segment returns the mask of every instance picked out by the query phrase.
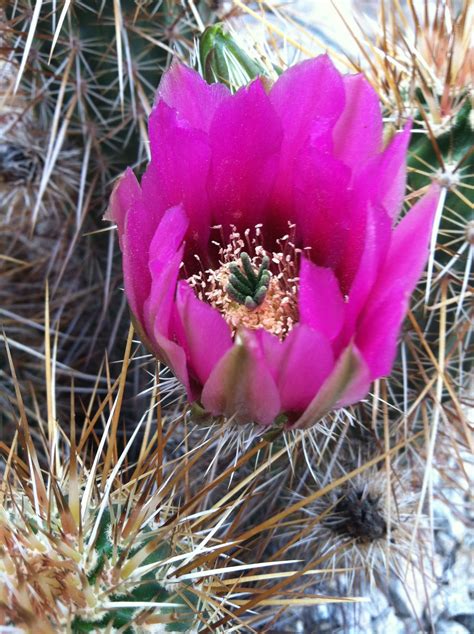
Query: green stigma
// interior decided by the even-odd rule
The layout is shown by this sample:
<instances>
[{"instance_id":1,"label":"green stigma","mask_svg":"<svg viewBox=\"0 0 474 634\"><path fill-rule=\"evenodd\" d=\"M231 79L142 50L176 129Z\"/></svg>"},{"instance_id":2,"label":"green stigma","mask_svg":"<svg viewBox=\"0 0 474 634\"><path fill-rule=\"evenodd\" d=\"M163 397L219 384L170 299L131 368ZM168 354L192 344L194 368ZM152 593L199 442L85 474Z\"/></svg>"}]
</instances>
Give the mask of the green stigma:
<instances>
[{"instance_id":1,"label":"green stigma","mask_svg":"<svg viewBox=\"0 0 474 634\"><path fill-rule=\"evenodd\" d=\"M230 276L226 287L226 291L231 298L237 302L245 306L250 310L256 309L264 300L268 291L271 275L269 270L270 260L268 256L263 256L261 265L257 270L253 267L251 259L247 253L242 252L240 256L242 268L234 263L229 266Z\"/></svg>"}]
</instances>

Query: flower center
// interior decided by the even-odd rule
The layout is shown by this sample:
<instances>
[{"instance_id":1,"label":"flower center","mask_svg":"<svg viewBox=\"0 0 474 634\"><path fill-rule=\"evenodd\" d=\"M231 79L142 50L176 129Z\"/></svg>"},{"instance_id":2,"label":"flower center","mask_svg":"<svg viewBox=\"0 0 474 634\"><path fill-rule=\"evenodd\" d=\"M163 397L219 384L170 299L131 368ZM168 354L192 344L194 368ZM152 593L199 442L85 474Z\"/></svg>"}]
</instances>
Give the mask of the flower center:
<instances>
[{"instance_id":1,"label":"flower center","mask_svg":"<svg viewBox=\"0 0 474 634\"><path fill-rule=\"evenodd\" d=\"M250 257L246 252L242 252L240 258L242 265L242 269L235 263L230 264L228 268L230 273L227 286L225 290L231 298L240 304L246 305L244 306L252 311L262 304L267 294L272 272L269 271L270 260L267 255L263 256L262 261L257 271L255 271Z\"/></svg>"},{"instance_id":2,"label":"flower center","mask_svg":"<svg viewBox=\"0 0 474 634\"><path fill-rule=\"evenodd\" d=\"M221 231L221 240L212 242L218 249L219 256L218 267L211 269L202 268L200 272L186 279L199 298L219 310L235 335L240 326L252 329L264 328L283 340L298 320L298 306L297 302L299 257L301 251L294 246L294 226L290 226L290 233L275 242L278 250L268 251L262 246L262 225L257 225L252 231L248 229L242 235L233 228L228 240L224 240L221 227L214 227Z\"/></svg>"}]
</instances>

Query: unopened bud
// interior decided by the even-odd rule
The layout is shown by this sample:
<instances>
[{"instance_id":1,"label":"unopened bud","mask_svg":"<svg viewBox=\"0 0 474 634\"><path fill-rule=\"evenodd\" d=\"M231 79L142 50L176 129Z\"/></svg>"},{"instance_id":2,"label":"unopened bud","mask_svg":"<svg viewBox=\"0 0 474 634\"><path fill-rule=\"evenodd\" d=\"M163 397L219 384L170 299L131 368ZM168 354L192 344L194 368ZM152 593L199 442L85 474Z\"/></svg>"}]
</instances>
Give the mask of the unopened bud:
<instances>
[{"instance_id":1,"label":"unopened bud","mask_svg":"<svg viewBox=\"0 0 474 634\"><path fill-rule=\"evenodd\" d=\"M206 28L199 40L199 71L208 83L223 83L233 90L237 90L241 86L248 84L251 80L260 75L267 75L264 67L240 47L228 32L226 32L220 23Z\"/></svg>"}]
</instances>

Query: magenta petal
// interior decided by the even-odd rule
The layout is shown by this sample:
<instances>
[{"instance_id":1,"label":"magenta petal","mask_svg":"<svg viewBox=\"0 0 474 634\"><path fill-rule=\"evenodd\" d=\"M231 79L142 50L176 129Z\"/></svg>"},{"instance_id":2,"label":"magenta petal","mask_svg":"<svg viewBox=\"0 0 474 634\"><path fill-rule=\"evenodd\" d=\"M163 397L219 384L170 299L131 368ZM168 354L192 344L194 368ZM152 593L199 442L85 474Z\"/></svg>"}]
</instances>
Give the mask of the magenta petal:
<instances>
[{"instance_id":1,"label":"magenta petal","mask_svg":"<svg viewBox=\"0 0 474 634\"><path fill-rule=\"evenodd\" d=\"M308 144L295 159L295 217L297 230L305 245L311 248L311 258L320 265L335 268L346 253L345 246L350 231L354 229L352 216L354 207L351 190L349 189L351 173L349 168L330 154L321 150L318 143L314 146Z\"/></svg>"},{"instance_id":2,"label":"magenta petal","mask_svg":"<svg viewBox=\"0 0 474 634\"><path fill-rule=\"evenodd\" d=\"M185 122L180 122L175 111L170 108L163 102L159 102L150 116L149 129L152 153L152 159L142 179L143 197L152 203L158 217L171 207L180 204L184 205L190 222L188 239L198 246L201 254L204 250L209 236L210 218L210 211L206 185L208 177L211 153L206 135L202 131L192 128Z\"/></svg>"},{"instance_id":3,"label":"magenta petal","mask_svg":"<svg viewBox=\"0 0 474 634\"><path fill-rule=\"evenodd\" d=\"M156 355L160 359L169 367L180 382L186 389L188 399L192 401L196 400L197 395L191 386L187 367L185 350L177 344L156 331L154 341L157 350Z\"/></svg>"},{"instance_id":4,"label":"magenta petal","mask_svg":"<svg viewBox=\"0 0 474 634\"><path fill-rule=\"evenodd\" d=\"M370 295L367 304L357 328L356 342L370 368L372 377L376 378L386 375L390 372L396 352L397 337L408 305L410 295L423 271L427 258L433 220L439 197L439 190L437 186L432 186L428 193L422 198L402 220L394 231L391 243L384 266Z\"/></svg>"},{"instance_id":5,"label":"magenta petal","mask_svg":"<svg viewBox=\"0 0 474 634\"><path fill-rule=\"evenodd\" d=\"M357 358L357 369L351 379L340 393L332 409L337 409L357 403L368 395L372 381L370 370L362 355L356 346L352 346L351 354ZM345 358L341 355L340 359Z\"/></svg>"},{"instance_id":6,"label":"magenta petal","mask_svg":"<svg viewBox=\"0 0 474 634\"><path fill-rule=\"evenodd\" d=\"M305 325L296 325L283 342L279 341L276 337L266 336L263 343L267 363L272 367L272 374L276 377L277 385L280 395L282 411L302 413L312 400L327 377L331 372L334 366L334 355L329 340L322 334Z\"/></svg>"},{"instance_id":7,"label":"magenta petal","mask_svg":"<svg viewBox=\"0 0 474 634\"><path fill-rule=\"evenodd\" d=\"M208 304L198 299L186 281L179 281L178 286L176 304L182 328L183 339L180 343L187 353L188 362L202 385L206 382L212 370L227 350L233 346L231 333L229 327L219 312Z\"/></svg>"},{"instance_id":8,"label":"magenta petal","mask_svg":"<svg viewBox=\"0 0 474 634\"><path fill-rule=\"evenodd\" d=\"M150 336L159 332L165 336L169 336L169 325L177 280L182 259L183 248L182 243L189 224L188 218L182 207L178 206L170 209L165 213L156 231L150 246L149 259L149 269L152 280L152 284L146 304L145 315L145 323Z\"/></svg>"},{"instance_id":9,"label":"magenta petal","mask_svg":"<svg viewBox=\"0 0 474 634\"><path fill-rule=\"evenodd\" d=\"M154 279L157 279L161 273L162 268L173 258L180 249L189 224L189 219L182 205L168 209L161 220L156 230L150 245L149 254L149 267Z\"/></svg>"},{"instance_id":10,"label":"magenta petal","mask_svg":"<svg viewBox=\"0 0 474 634\"><path fill-rule=\"evenodd\" d=\"M306 147L310 138L317 136L324 139L331 137L332 128L344 109L345 97L342 77L327 55L323 55L316 58L301 62L285 71L274 84L270 92L270 98L281 121L284 135L274 198L275 205L282 209L280 223L285 229L283 220L288 219L288 214L293 204L294 179L298 172L295 162L302 148Z\"/></svg>"},{"instance_id":11,"label":"magenta petal","mask_svg":"<svg viewBox=\"0 0 474 634\"><path fill-rule=\"evenodd\" d=\"M353 337L357 320L375 283L387 254L390 243L392 231L391 226L391 220L383 209L375 209L369 205L363 249L358 268L348 294L348 299L345 308L345 316L344 325L337 342L336 351L346 347Z\"/></svg>"},{"instance_id":12,"label":"magenta petal","mask_svg":"<svg viewBox=\"0 0 474 634\"><path fill-rule=\"evenodd\" d=\"M154 278L151 293L145 306L145 314L148 325L146 336L156 356L171 368L176 376L185 387L189 398L193 399L194 395L191 390L187 368L185 350L172 340L174 329L172 321L174 297L177 279L182 258L182 248L167 262L161 267Z\"/></svg>"},{"instance_id":13,"label":"magenta petal","mask_svg":"<svg viewBox=\"0 0 474 634\"><path fill-rule=\"evenodd\" d=\"M284 132L284 148L293 150L293 155L305 144L312 123L315 119L328 121L334 124L343 112L345 103L345 97L342 77L326 54L316 58L304 61L291 67L280 76L273 86L270 92L270 99L283 124Z\"/></svg>"},{"instance_id":14,"label":"magenta petal","mask_svg":"<svg viewBox=\"0 0 474 634\"><path fill-rule=\"evenodd\" d=\"M264 355L266 363L279 390L281 402L281 411L293 415L304 411L334 367L334 354L329 340L322 334L303 324L296 324L283 342L276 336L261 328L255 331L254 335L258 340Z\"/></svg>"},{"instance_id":15,"label":"magenta petal","mask_svg":"<svg viewBox=\"0 0 474 634\"><path fill-rule=\"evenodd\" d=\"M298 305L300 316L300 322L309 326L329 339L333 339L338 335L343 323L345 306L336 276L331 269L319 267L303 257L301 261Z\"/></svg>"},{"instance_id":16,"label":"magenta petal","mask_svg":"<svg viewBox=\"0 0 474 634\"><path fill-rule=\"evenodd\" d=\"M377 167L371 175L378 187L377 196L377 202L383 206L391 218L396 219L401 211L406 187L406 165L408 145L410 140L411 130L411 122L408 122L403 131L395 136L389 145L377 160Z\"/></svg>"},{"instance_id":17,"label":"magenta petal","mask_svg":"<svg viewBox=\"0 0 474 634\"><path fill-rule=\"evenodd\" d=\"M127 297L132 312L139 320L142 316L143 304L146 298L151 282L147 265L149 244L152 238L154 228L149 221L148 210L142 199L142 193L140 187L132 170L128 168L115 184L107 211L106 218L117 223L120 246L123 253L124 284ZM139 254L136 249L136 239L140 241L142 248Z\"/></svg>"},{"instance_id":18,"label":"magenta petal","mask_svg":"<svg viewBox=\"0 0 474 634\"><path fill-rule=\"evenodd\" d=\"M291 428L306 428L311 426L332 410L357 402L367 394L370 386L370 372L365 361L360 352L355 346L351 345L344 352L337 361L333 371L328 377L317 394L299 419Z\"/></svg>"},{"instance_id":19,"label":"magenta petal","mask_svg":"<svg viewBox=\"0 0 474 634\"><path fill-rule=\"evenodd\" d=\"M214 216L214 222L227 227L234 223L239 230L250 228L263 220L263 216L274 181L281 138L280 124L261 82L258 78L248 86L239 90L232 98L222 103L216 111L209 134L212 153L209 190Z\"/></svg>"},{"instance_id":20,"label":"magenta petal","mask_svg":"<svg viewBox=\"0 0 474 634\"><path fill-rule=\"evenodd\" d=\"M190 126L207 132L216 109L223 100L230 97L230 91L221 83L208 84L197 72L178 62L174 62L168 71L163 74L157 93L157 105L161 100L177 112L180 118L186 120Z\"/></svg>"},{"instance_id":21,"label":"magenta petal","mask_svg":"<svg viewBox=\"0 0 474 634\"><path fill-rule=\"evenodd\" d=\"M181 207L176 207L167 211L157 229L150 246L149 269L151 277L151 288L144 307L144 321L146 328L146 335L153 348L156 355L170 367L177 377L185 386L190 397L192 396L189 384L189 379L186 364L186 356L184 350L171 339L172 335L171 321L173 310L175 291L183 254L182 242L188 226L188 221L186 215Z\"/></svg>"},{"instance_id":22,"label":"magenta petal","mask_svg":"<svg viewBox=\"0 0 474 634\"><path fill-rule=\"evenodd\" d=\"M352 168L353 174L370 158L378 154L382 146L383 123L378 95L362 74L343 76L346 101L344 112L335 125L333 133L334 147L334 155Z\"/></svg>"},{"instance_id":23,"label":"magenta petal","mask_svg":"<svg viewBox=\"0 0 474 634\"><path fill-rule=\"evenodd\" d=\"M125 228L126 220L126 216L129 210L134 203L141 198L141 190L132 168L127 168L125 172L117 180L114 186L107 211L104 217L108 220L115 222L117 225L120 243L122 247L122 238Z\"/></svg>"},{"instance_id":24,"label":"magenta petal","mask_svg":"<svg viewBox=\"0 0 474 634\"><path fill-rule=\"evenodd\" d=\"M246 331L239 334L233 347L225 353L213 370L203 389L202 396L202 403L205 409L215 415L235 416L235 421L244 423L253 421L264 426L271 424L280 411L280 400L277 387L266 363L257 339L251 332Z\"/></svg>"},{"instance_id":25,"label":"magenta petal","mask_svg":"<svg viewBox=\"0 0 474 634\"><path fill-rule=\"evenodd\" d=\"M252 333L257 340L264 356L268 368L276 383L278 380L278 376L282 355L283 354L282 341L276 336L263 328L259 328Z\"/></svg>"},{"instance_id":26,"label":"magenta petal","mask_svg":"<svg viewBox=\"0 0 474 634\"><path fill-rule=\"evenodd\" d=\"M143 307L149 293L151 284L151 278L148 266L149 250L156 227L155 221L149 207L141 197L133 202L125 218L125 226L122 241L124 284L127 297L132 312L139 320L143 320Z\"/></svg>"},{"instance_id":27,"label":"magenta petal","mask_svg":"<svg viewBox=\"0 0 474 634\"><path fill-rule=\"evenodd\" d=\"M391 223L390 219L383 209L375 209L369 205L364 247L358 270L350 290L348 300L347 311L353 316L358 315L362 308L376 280L377 276L386 257L391 239Z\"/></svg>"}]
</instances>

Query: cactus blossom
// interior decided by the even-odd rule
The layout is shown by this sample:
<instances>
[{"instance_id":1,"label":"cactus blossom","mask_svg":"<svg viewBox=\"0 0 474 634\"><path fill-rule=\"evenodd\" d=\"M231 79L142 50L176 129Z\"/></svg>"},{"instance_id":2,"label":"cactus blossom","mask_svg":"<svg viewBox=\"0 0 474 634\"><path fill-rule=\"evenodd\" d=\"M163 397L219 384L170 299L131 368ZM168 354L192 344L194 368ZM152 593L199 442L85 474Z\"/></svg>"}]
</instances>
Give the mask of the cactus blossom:
<instances>
[{"instance_id":1,"label":"cactus blossom","mask_svg":"<svg viewBox=\"0 0 474 634\"><path fill-rule=\"evenodd\" d=\"M399 222L406 182L406 154L410 133L409 124L384 149L382 116L376 93L362 75L341 75L325 55L290 67L272 84L257 78L233 94L222 83L207 84L196 72L176 62L162 78L149 122L151 160L139 184L131 168L119 179L111 198L108 217L117 223L123 259L125 290L138 332L155 355L169 366L185 387L189 398L214 415L267 426L284 414L288 426L302 428L313 424L330 410L353 403L366 396L373 380L389 373L396 353L397 338L410 296L424 268L438 192L434 185Z\"/></svg>"}]
</instances>

